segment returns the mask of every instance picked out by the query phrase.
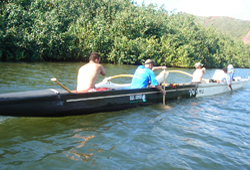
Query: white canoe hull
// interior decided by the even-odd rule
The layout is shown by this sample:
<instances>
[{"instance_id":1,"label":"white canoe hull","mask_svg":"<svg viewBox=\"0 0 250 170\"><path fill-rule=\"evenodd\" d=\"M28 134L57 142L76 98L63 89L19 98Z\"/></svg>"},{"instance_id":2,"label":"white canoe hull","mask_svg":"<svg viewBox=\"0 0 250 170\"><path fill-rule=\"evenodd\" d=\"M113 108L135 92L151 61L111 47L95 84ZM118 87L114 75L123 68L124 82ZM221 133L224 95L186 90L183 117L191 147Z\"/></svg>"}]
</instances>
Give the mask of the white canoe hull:
<instances>
[{"instance_id":1,"label":"white canoe hull","mask_svg":"<svg viewBox=\"0 0 250 170\"><path fill-rule=\"evenodd\" d=\"M216 95L226 93L231 92L231 91L227 83L223 82L221 83L214 83L200 84L198 85L196 97L200 97ZM249 82L250 77L247 79L243 79L239 78L232 82L232 87L233 91L236 90L240 89L247 85Z\"/></svg>"},{"instance_id":2,"label":"white canoe hull","mask_svg":"<svg viewBox=\"0 0 250 170\"><path fill-rule=\"evenodd\" d=\"M204 83L196 85L191 89L190 88L190 93L192 96L199 97L209 96L221 94L231 92L231 91L227 83L223 82L221 83ZM96 85L97 88L104 87L111 89L126 89L130 87L130 84L116 84L111 82L109 78L105 79L101 82L97 84ZM232 89L235 90L242 88L247 85L250 79L250 77L247 78L249 79L241 79L241 77L235 77L235 81L232 81ZM163 83L164 81L164 74L162 71L156 78L158 82ZM183 84L178 84L176 85L180 86ZM190 83L185 83L185 85L189 84ZM167 73L166 77L166 79L168 75ZM167 93L169 92L167 91L166 91Z\"/></svg>"}]
</instances>

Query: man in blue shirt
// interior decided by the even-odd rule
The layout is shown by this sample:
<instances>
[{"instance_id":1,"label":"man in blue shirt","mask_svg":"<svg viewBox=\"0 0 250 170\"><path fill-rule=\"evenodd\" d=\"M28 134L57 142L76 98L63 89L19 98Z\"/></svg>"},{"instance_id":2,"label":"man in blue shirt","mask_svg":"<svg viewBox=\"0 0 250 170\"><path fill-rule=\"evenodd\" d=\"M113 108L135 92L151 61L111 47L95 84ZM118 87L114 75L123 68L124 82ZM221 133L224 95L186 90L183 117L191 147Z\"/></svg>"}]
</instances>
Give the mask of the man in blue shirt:
<instances>
[{"instance_id":1,"label":"man in blue shirt","mask_svg":"<svg viewBox=\"0 0 250 170\"><path fill-rule=\"evenodd\" d=\"M154 64L152 60L148 59L147 59L145 63L145 66L141 65L137 68L134 74L131 85L131 89L141 88L145 88L149 85L149 81L150 81L152 86L153 86L163 93L163 95L167 95L166 94L165 90L162 89L160 85L157 81L154 74L153 70L162 69L166 69L166 67L165 66L161 67L153 67Z\"/></svg>"}]
</instances>

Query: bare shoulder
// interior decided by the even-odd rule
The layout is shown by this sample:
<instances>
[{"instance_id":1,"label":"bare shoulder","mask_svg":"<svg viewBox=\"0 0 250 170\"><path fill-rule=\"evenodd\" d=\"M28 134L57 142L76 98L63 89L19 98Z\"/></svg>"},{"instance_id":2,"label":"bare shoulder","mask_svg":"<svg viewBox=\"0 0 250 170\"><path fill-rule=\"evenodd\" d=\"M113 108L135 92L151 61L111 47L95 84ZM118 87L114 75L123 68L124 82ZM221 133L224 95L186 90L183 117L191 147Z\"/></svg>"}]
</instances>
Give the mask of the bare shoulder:
<instances>
[{"instance_id":1,"label":"bare shoulder","mask_svg":"<svg viewBox=\"0 0 250 170\"><path fill-rule=\"evenodd\" d=\"M99 67L95 65L97 64L90 63L86 63L86 64L80 67L79 70L87 70L95 68L96 69Z\"/></svg>"},{"instance_id":2,"label":"bare shoulder","mask_svg":"<svg viewBox=\"0 0 250 170\"><path fill-rule=\"evenodd\" d=\"M96 64L98 68L103 68L102 64L97 64L99 63Z\"/></svg>"},{"instance_id":3,"label":"bare shoulder","mask_svg":"<svg viewBox=\"0 0 250 170\"><path fill-rule=\"evenodd\" d=\"M102 64L96 63L95 62L96 66L101 67L102 67Z\"/></svg>"}]
</instances>

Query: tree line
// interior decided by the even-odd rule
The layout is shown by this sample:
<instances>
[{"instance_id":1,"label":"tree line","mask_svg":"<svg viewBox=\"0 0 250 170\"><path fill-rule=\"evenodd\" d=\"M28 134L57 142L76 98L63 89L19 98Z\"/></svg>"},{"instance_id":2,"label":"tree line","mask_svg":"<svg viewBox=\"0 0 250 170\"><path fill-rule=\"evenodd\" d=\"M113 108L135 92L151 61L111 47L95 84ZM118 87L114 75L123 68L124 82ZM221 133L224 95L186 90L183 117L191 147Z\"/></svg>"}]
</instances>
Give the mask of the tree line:
<instances>
[{"instance_id":1,"label":"tree line","mask_svg":"<svg viewBox=\"0 0 250 170\"><path fill-rule=\"evenodd\" d=\"M218 33L215 29L207 28L194 22L195 16L170 13L162 7L158 7L152 4L139 6L134 2L130 0L74 0L70 1L66 0L2 0L0 7L0 61L88 61L88 57L91 52L95 51L100 53L102 57L102 62L120 64L139 64L144 62L147 58L151 58L158 65L165 65L171 67L193 67L196 62L202 62L207 68L223 67L231 63L236 67L250 67L250 46L238 41L232 39L226 35Z\"/></svg>"}]
</instances>

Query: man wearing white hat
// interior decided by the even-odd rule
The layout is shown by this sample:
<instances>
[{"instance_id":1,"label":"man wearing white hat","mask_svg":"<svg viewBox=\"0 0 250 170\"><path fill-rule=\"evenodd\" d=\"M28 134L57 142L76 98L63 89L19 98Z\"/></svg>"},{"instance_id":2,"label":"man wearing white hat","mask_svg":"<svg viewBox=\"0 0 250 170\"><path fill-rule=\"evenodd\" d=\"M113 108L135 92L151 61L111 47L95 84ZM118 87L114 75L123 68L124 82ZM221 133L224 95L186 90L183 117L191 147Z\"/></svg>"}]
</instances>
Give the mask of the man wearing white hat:
<instances>
[{"instance_id":1,"label":"man wearing white hat","mask_svg":"<svg viewBox=\"0 0 250 170\"><path fill-rule=\"evenodd\" d=\"M203 74L205 73L206 69L206 68L201 66L204 66L200 63L196 63L195 66L196 69L193 74L192 84L200 84L202 80Z\"/></svg>"}]
</instances>

